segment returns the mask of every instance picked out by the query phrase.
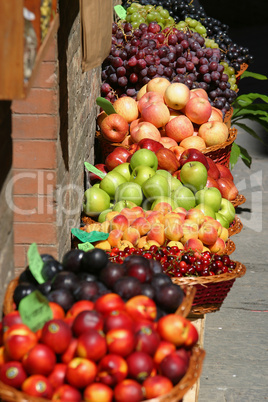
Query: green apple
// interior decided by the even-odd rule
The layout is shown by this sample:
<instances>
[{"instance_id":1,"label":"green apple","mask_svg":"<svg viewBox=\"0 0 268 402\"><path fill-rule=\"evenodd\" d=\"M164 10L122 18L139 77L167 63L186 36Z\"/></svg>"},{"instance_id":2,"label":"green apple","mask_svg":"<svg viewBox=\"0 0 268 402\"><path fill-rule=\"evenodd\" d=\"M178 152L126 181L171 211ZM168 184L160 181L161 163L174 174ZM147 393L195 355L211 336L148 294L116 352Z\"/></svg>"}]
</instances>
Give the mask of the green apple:
<instances>
[{"instance_id":1,"label":"green apple","mask_svg":"<svg viewBox=\"0 0 268 402\"><path fill-rule=\"evenodd\" d=\"M213 218L214 219L216 219L216 216L214 210L209 206L203 203L201 203L195 206L196 209L200 209L204 214L205 216L209 216Z\"/></svg>"},{"instance_id":2,"label":"green apple","mask_svg":"<svg viewBox=\"0 0 268 402\"><path fill-rule=\"evenodd\" d=\"M133 154L130 160L130 166L133 171L137 166L141 165L150 167L156 171L158 166L158 160L155 153L153 151L143 148L144 149L140 149Z\"/></svg>"},{"instance_id":3,"label":"green apple","mask_svg":"<svg viewBox=\"0 0 268 402\"><path fill-rule=\"evenodd\" d=\"M87 189L84 194L83 207L83 211L87 216L91 216L92 217L97 216L103 211L109 208L110 206L110 196L103 190L99 188L95 187L90 187L92 188Z\"/></svg>"},{"instance_id":4,"label":"green apple","mask_svg":"<svg viewBox=\"0 0 268 402\"><path fill-rule=\"evenodd\" d=\"M133 202L128 200L123 200L116 202L113 207L112 209L113 211L122 212L120 211L124 208L131 208L136 206L138 205Z\"/></svg>"},{"instance_id":5,"label":"green apple","mask_svg":"<svg viewBox=\"0 0 268 402\"><path fill-rule=\"evenodd\" d=\"M182 186L182 184L180 180L172 176L171 173L163 169L158 169L156 172L156 174L160 174L168 179L169 187L170 185L170 190L171 192L177 189L177 188Z\"/></svg>"},{"instance_id":6,"label":"green apple","mask_svg":"<svg viewBox=\"0 0 268 402\"><path fill-rule=\"evenodd\" d=\"M224 198L222 198L220 209L217 211L224 217L225 217L229 224L230 225L233 221L235 217L235 209L232 203L228 200Z\"/></svg>"},{"instance_id":7,"label":"green apple","mask_svg":"<svg viewBox=\"0 0 268 402\"><path fill-rule=\"evenodd\" d=\"M188 188L184 186L181 186L171 193L171 197L173 198L176 203L178 207L182 207L188 210L195 207L196 202L195 201L195 197L193 192Z\"/></svg>"},{"instance_id":8,"label":"green apple","mask_svg":"<svg viewBox=\"0 0 268 402\"><path fill-rule=\"evenodd\" d=\"M125 177L128 182L130 179L131 174L130 163L126 162L124 163L122 163L115 167L115 168L111 171L120 173L123 177Z\"/></svg>"},{"instance_id":9,"label":"green apple","mask_svg":"<svg viewBox=\"0 0 268 402\"><path fill-rule=\"evenodd\" d=\"M111 171L106 174L106 176L101 180L100 185L100 189L104 190L110 197L112 199L114 199L115 194L116 190L120 184L125 183L126 181L125 177L123 177L120 173L112 171Z\"/></svg>"},{"instance_id":10,"label":"green apple","mask_svg":"<svg viewBox=\"0 0 268 402\"><path fill-rule=\"evenodd\" d=\"M197 204L204 203L204 204L209 206L216 212L220 209L221 201L222 197L220 191L215 187L204 187L203 189L196 192L195 195L196 202Z\"/></svg>"},{"instance_id":11,"label":"green apple","mask_svg":"<svg viewBox=\"0 0 268 402\"><path fill-rule=\"evenodd\" d=\"M100 186L100 182L95 183L92 187L97 188L101 187Z\"/></svg>"},{"instance_id":12,"label":"green apple","mask_svg":"<svg viewBox=\"0 0 268 402\"><path fill-rule=\"evenodd\" d=\"M155 174L155 175L151 177L144 182L142 186L142 190L145 197L151 202L152 202L156 199L163 196L166 197L170 195L170 190L169 185L167 179L163 176L159 174Z\"/></svg>"},{"instance_id":13,"label":"green apple","mask_svg":"<svg viewBox=\"0 0 268 402\"><path fill-rule=\"evenodd\" d=\"M172 210L176 209L178 206L174 199L170 198L172 197L167 197L161 196L163 197L160 197L154 200L155 201L151 204L151 208L150 208L152 211L155 206L156 205L161 202L165 202L170 204L172 208Z\"/></svg>"},{"instance_id":14,"label":"green apple","mask_svg":"<svg viewBox=\"0 0 268 402\"><path fill-rule=\"evenodd\" d=\"M141 186L139 184L131 182L127 182L119 185L115 193L115 201L116 203L120 201L130 201L136 204L136 206L140 206L143 200L143 194Z\"/></svg>"},{"instance_id":15,"label":"green apple","mask_svg":"<svg viewBox=\"0 0 268 402\"><path fill-rule=\"evenodd\" d=\"M98 218L98 222L102 223L106 220L106 216L108 212L112 211L112 208L107 208L109 209L106 209L99 214Z\"/></svg>"},{"instance_id":16,"label":"green apple","mask_svg":"<svg viewBox=\"0 0 268 402\"><path fill-rule=\"evenodd\" d=\"M149 178L155 175L156 174L155 170L148 166L139 165L132 171L131 176L129 181L132 182L139 184L140 186Z\"/></svg>"},{"instance_id":17,"label":"green apple","mask_svg":"<svg viewBox=\"0 0 268 402\"><path fill-rule=\"evenodd\" d=\"M190 162L186 162L182 167L180 171L180 179L183 184L187 187L191 189L194 193L202 189L206 186L207 180L207 176L208 176L206 167L201 162L197 161L192 161Z\"/></svg>"},{"instance_id":18,"label":"green apple","mask_svg":"<svg viewBox=\"0 0 268 402\"><path fill-rule=\"evenodd\" d=\"M227 220L221 213L217 212L215 213L216 219L223 227L224 227L228 229L229 228L229 224Z\"/></svg>"}]
</instances>

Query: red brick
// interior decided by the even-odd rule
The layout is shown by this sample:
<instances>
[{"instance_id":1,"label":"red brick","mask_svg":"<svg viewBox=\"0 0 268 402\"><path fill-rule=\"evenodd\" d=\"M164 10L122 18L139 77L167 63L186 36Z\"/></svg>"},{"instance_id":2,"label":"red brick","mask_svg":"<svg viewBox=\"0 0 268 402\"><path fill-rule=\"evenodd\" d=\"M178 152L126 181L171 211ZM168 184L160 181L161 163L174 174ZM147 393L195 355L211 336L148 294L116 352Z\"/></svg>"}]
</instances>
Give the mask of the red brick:
<instances>
[{"instance_id":1,"label":"red brick","mask_svg":"<svg viewBox=\"0 0 268 402\"><path fill-rule=\"evenodd\" d=\"M58 102L57 91L52 89L44 89L32 88L29 93L25 100L14 100L12 103L12 112L20 114L57 114L58 110Z\"/></svg>"},{"instance_id":2,"label":"red brick","mask_svg":"<svg viewBox=\"0 0 268 402\"><path fill-rule=\"evenodd\" d=\"M17 267L26 267L27 265L27 251L25 246L23 245L16 245L15 243L14 248L14 266Z\"/></svg>"},{"instance_id":3,"label":"red brick","mask_svg":"<svg viewBox=\"0 0 268 402\"><path fill-rule=\"evenodd\" d=\"M53 202L53 196L45 197L47 196L14 196L13 201L15 206L14 215L14 222L44 222L42 223L51 222L56 222L56 213L55 206Z\"/></svg>"},{"instance_id":4,"label":"red brick","mask_svg":"<svg viewBox=\"0 0 268 402\"><path fill-rule=\"evenodd\" d=\"M57 164L56 157L56 145L54 141L28 141L14 140L13 145L13 168L34 169L55 169Z\"/></svg>"},{"instance_id":5,"label":"red brick","mask_svg":"<svg viewBox=\"0 0 268 402\"><path fill-rule=\"evenodd\" d=\"M44 194L48 195L52 194L56 186L56 172L52 170L52 171L39 170L13 169L13 183L14 181L13 190L13 195L25 195L29 194L30 195L38 194L40 195Z\"/></svg>"},{"instance_id":6,"label":"red brick","mask_svg":"<svg viewBox=\"0 0 268 402\"><path fill-rule=\"evenodd\" d=\"M33 80L32 88L54 88L57 84L57 78L56 63L54 62L42 62L39 69L37 76L36 75L34 82Z\"/></svg>"},{"instance_id":7,"label":"red brick","mask_svg":"<svg viewBox=\"0 0 268 402\"><path fill-rule=\"evenodd\" d=\"M37 245L39 254L49 254L53 256L53 257L57 259L58 257L58 248L55 246L44 246L39 244Z\"/></svg>"},{"instance_id":8,"label":"red brick","mask_svg":"<svg viewBox=\"0 0 268 402\"><path fill-rule=\"evenodd\" d=\"M53 223L27 223L15 222L13 228L14 226L14 244L30 244L34 242L45 245L51 244L52 245L57 243L57 229Z\"/></svg>"},{"instance_id":9,"label":"red brick","mask_svg":"<svg viewBox=\"0 0 268 402\"><path fill-rule=\"evenodd\" d=\"M13 139L56 139L58 131L58 117L49 115L19 115L13 114L12 119L12 135Z\"/></svg>"},{"instance_id":10,"label":"red brick","mask_svg":"<svg viewBox=\"0 0 268 402\"><path fill-rule=\"evenodd\" d=\"M45 55L44 58L45 61L56 61L57 59L57 33L54 38L49 47L48 47Z\"/></svg>"}]
</instances>

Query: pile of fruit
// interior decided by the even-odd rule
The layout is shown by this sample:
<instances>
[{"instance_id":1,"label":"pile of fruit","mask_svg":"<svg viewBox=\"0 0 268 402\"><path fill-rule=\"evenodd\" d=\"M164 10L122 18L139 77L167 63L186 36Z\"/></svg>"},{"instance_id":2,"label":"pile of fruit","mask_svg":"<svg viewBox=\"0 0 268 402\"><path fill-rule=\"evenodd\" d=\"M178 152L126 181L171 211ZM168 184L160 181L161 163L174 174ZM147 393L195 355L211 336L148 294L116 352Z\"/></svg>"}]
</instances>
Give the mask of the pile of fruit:
<instances>
[{"instance_id":1,"label":"pile of fruit","mask_svg":"<svg viewBox=\"0 0 268 402\"><path fill-rule=\"evenodd\" d=\"M61 263L48 255L42 255L43 267L41 273L45 282L39 284L29 267L21 274L13 296L15 309L4 316L1 324L0 351L0 382L29 395L53 400L98 402L103 399L108 402L132 400L136 402L158 397L171 391L187 372L198 337L198 333L194 325L181 315L176 314L176 310L183 300L184 294L180 287L172 282L169 276L162 272L161 264L157 261L138 255L125 256L123 263L119 264L110 261L107 254L102 250L94 249L86 253L78 250L71 250L64 257ZM47 299L47 304L52 317L37 328L31 328L23 322L22 301L35 292L42 292Z\"/></svg>"}]
</instances>

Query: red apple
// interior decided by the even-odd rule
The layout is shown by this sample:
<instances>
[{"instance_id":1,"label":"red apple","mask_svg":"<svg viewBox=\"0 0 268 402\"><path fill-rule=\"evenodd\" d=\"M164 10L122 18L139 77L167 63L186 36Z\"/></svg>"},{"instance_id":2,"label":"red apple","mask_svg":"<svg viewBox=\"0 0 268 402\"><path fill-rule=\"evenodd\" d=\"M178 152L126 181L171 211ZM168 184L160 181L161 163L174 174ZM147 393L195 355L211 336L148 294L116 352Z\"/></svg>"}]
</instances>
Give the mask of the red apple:
<instances>
[{"instance_id":1,"label":"red apple","mask_svg":"<svg viewBox=\"0 0 268 402\"><path fill-rule=\"evenodd\" d=\"M128 376L133 379L139 382L143 382L146 378L150 376L154 368L154 364L153 359L149 354L143 352L135 351L128 356L126 360L128 367Z\"/></svg>"},{"instance_id":2,"label":"red apple","mask_svg":"<svg viewBox=\"0 0 268 402\"><path fill-rule=\"evenodd\" d=\"M239 193L238 190L233 181L227 178L219 178L217 181L218 187L221 193L222 197L227 199L231 201L235 199Z\"/></svg>"},{"instance_id":3,"label":"red apple","mask_svg":"<svg viewBox=\"0 0 268 402\"><path fill-rule=\"evenodd\" d=\"M170 82L168 79L161 77L157 77L152 79L147 83L146 90L148 92L154 91L152 92L158 92L163 96L166 89L170 84Z\"/></svg>"},{"instance_id":4,"label":"red apple","mask_svg":"<svg viewBox=\"0 0 268 402\"><path fill-rule=\"evenodd\" d=\"M171 342L161 340L157 348L153 357L155 365L158 367L159 367L159 365L165 356L169 355L172 352L176 350L176 346Z\"/></svg>"},{"instance_id":5,"label":"red apple","mask_svg":"<svg viewBox=\"0 0 268 402\"><path fill-rule=\"evenodd\" d=\"M68 384L64 384L55 389L55 390L52 397L52 401L56 401L73 402L81 402L82 400L82 396L80 392L74 387Z\"/></svg>"},{"instance_id":6,"label":"red apple","mask_svg":"<svg viewBox=\"0 0 268 402\"><path fill-rule=\"evenodd\" d=\"M227 139L229 135L229 130L225 123L216 121L211 121L213 122L207 122L200 125L198 132L198 136L204 140L206 144L207 148L208 147L216 145L219 145L225 142Z\"/></svg>"},{"instance_id":7,"label":"red apple","mask_svg":"<svg viewBox=\"0 0 268 402\"><path fill-rule=\"evenodd\" d=\"M124 117L116 113L113 113L104 118L100 125L101 132L106 140L113 142L119 143L120 142L125 138L128 132L129 127L128 122Z\"/></svg>"},{"instance_id":8,"label":"red apple","mask_svg":"<svg viewBox=\"0 0 268 402\"><path fill-rule=\"evenodd\" d=\"M86 402L112 402L113 400L113 390L108 386L104 384L95 382L95 383L88 385L85 389L83 393L83 400Z\"/></svg>"},{"instance_id":9,"label":"red apple","mask_svg":"<svg viewBox=\"0 0 268 402\"><path fill-rule=\"evenodd\" d=\"M114 310L105 316L104 327L104 332L106 333L111 330L114 329L124 328L132 331L134 327L134 322L133 320L127 312L123 310Z\"/></svg>"},{"instance_id":10,"label":"red apple","mask_svg":"<svg viewBox=\"0 0 268 402\"><path fill-rule=\"evenodd\" d=\"M10 312L4 316L3 315L2 324L2 333L6 332L13 324L22 324L22 320L20 314L18 310L17 310Z\"/></svg>"},{"instance_id":11,"label":"red apple","mask_svg":"<svg viewBox=\"0 0 268 402\"><path fill-rule=\"evenodd\" d=\"M134 320L138 320L143 319L154 321L157 315L157 307L154 301L150 298L144 295L140 295L130 298L125 304L125 309Z\"/></svg>"},{"instance_id":12,"label":"red apple","mask_svg":"<svg viewBox=\"0 0 268 402\"><path fill-rule=\"evenodd\" d=\"M161 148L163 149L160 149L155 153L157 157L158 161L158 169L162 169L166 170L172 174L177 170L178 170L179 164L179 163L175 155L171 150L166 148Z\"/></svg>"},{"instance_id":13,"label":"red apple","mask_svg":"<svg viewBox=\"0 0 268 402\"><path fill-rule=\"evenodd\" d=\"M152 123L155 127L159 128L165 126L168 122L170 118L169 108L165 105L163 101L159 102L159 101L156 102L152 102L147 106L142 108L141 115L141 117L144 121Z\"/></svg>"},{"instance_id":14,"label":"red apple","mask_svg":"<svg viewBox=\"0 0 268 402\"><path fill-rule=\"evenodd\" d=\"M5 384L14 388L19 389L24 381L25 381L27 377L27 373L23 367L21 362L11 361L9 362L3 363L0 367L0 381L1 381Z\"/></svg>"},{"instance_id":15,"label":"red apple","mask_svg":"<svg viewBox=\"0 0 268 402\"><path fill-rule=\"evenodd\" d=\"M63 308L57 303L53 302L49 302L49 307L51 308L52 312L52 318L55 319L64 319L65 317L65 312Z\"/></svg>"},{"instance_id":16,"label":"red apple","mask_svg":"<svg viewBox=\"0 0 268 402\"><path fill-rule=\"evenodd\" d=\"M165 316L160 318L158 322L157 329L162 339L171 342L177 346L183 346L186 341L188 336L189 330L189 321L185 318L179 315L173 314L169 314Z\"/></svg>"},{"instance_id":17,"label":"red apple","mask_svg":"<svg viewBox=\"0 0 268 402\"><path fill-rule=\"evenodd\" d=\"M198 342L199 336L198 332L195 326L192 322L189 322L189 330L187 339L185 343L184 344L184 348L188 349L192 349L193 346ZM183 350L182 348L180 353L183 357ZM179 354L180 349L175 353ZM189 355L188 356L189 358Z\"/></svg>"},{"instance_id":18,"label":"red apple","mask_svg":"<svg viewBox=\"0 0 268 402\"><path fill-rule=\"evenodd\" d=\"M59 319L53 319L46 322L42 329L41 337L41 341L52 349L55 353L60 354L64 353L68 347L72 337L72 333L70 328L68 324L64 321Z\"/></svg>"},{"instance_id":19,"label":"red apple","mask_svg":"<svg viewBox=\"0 0 268 402\"><path fill-rule=\"evenodd\" d=\"M184 84L180 83L173 83L167 87L164 94L164 100L167 105L171 108L176 110L180 110L186 105L190 98L190 91L188 87Z\"/></svg>"},{"instance_id":20,"label":"red apple","mask_svg":"<svg viewBox=\"0 0 268 402\"><path fill-rule=\"evenodd\" d=\"M220 178L226 178L232 181L233 181L233 176L230 170L227 166L221 165L220 163L216 163L216 165L218 169L220 174Z\"/></svg>"},{"instance_id":21,"label":"red apple","mask_svg":"<svg viewBox=\"0 0 268 402\"><path fill-rule=\"evenodd\" d=\"M136 381L132 379L126 379L117 384L114 390L114 396L115 402L139 402L143 400L144 398L142 385L140 384Z\"/></svg>"},{"instance_id":22,"label":"red apple","mask_svg":"<svg viewBox=\"0 0 268 402\"><path fill-rule=\"evenodd\" d=\"M27 393L29 395L41 398L45 398L51 400L53 393L53 388L49 381L45 376L36 374L36 375L29 376L23 383L21 388L23 392Z\"/></svg>"},{"instance_id":23,"label":"red apple","mask_svg":"<svg viewBox=\"0 0 268 402\"><path fill-rule=\"evenodd\" d=\"M98 364L98 371L96 381L103 383L111 387L113 387L126 378L128 373L128 366L126 360L122 357L118 355L114 354L108 354L102 358Z\"/></svg>"},{"instance_id":24,"label":"red apple","mask_svg":"<svg viewBox=\"0 0 268 402\"><path fill-rule=\"evenodd\" d=\"M206 187L214 187L218 189L219 189L219 187L217 182L218 181L208 175L207 180Z\"/></svg>"},{"instance_id":25,"label":"red apple","mask_svg":"<svg viewBox=\"0 0 268 402\"><path fill-rule=\"evenodd\" d=\"M125 120L129 123L138 118L139 114L138 106L136 100L128 96L123 96L125 97L118 98L113 104L113 106L117 114L118 114L125 118Z\"/></svg>"},{"instance_id":26,"label":"red apple","mask_svg":"<svg viewBox=\"0 0 268 402\"><path fill-rule=\"evenodd\" d=\"M74 320L72 328L72 330L75 336L78 337L83 333L90 329L103 330L104 321L103 317L101 313L95 310L86 310L88 311L83 311L78 314Z\"/></svg>"},{"instance_id":27,"label":"red apple","mask_svg":"<svg viewBox=\"0 0 268 402\"><path fill-rule=\"evenodd\" d=\"M178 146L177 140L176 142L175 140L171 138L166 136L162 136L160 140L160 142L164 147L168 149L173 148Z\"/></svg>"},{"instance_id":28,"label":"red apple","mask_svg":"<svg viewBox=\"0 0 268 402\"><path fill-rule=\"evenodd\" d=\"M196 96L203 98L208 100L208 95L206 91L204 89L200 88L194 88L196 89L191 89L190 91L190 95L191 93L194 94Z\"/></svg>"},{"instance_id":29,"label":"red apple","mask_svg":"<svg viewBox=\"0 0 268 402\"><path fill-rule=\"evenodd\" d=\"M67 366L66 373L66 379L69 384L74 387L79 389L84 388L90 384L95 380L97 373L97 368L96 363L92 361L85 358L80 357L76 357L70 361Z\"/></svg>"},{"instance_id":30,"label":"red apple","mask_svg":"<svg viewBox=\"0 0 268 402\"><path fill-rule=\"evenodd\" d=\"M122 147L117 147L106 157L105 162L105 164L108 170L110 171L120 164L123 163L127 162L127 160L130 156L131 154L126 148Z\"/></svg>"},{"instance_id":31,"label":"red apple","mask_svg":"<svg viewBox=\"0 0 268 402\"><path fill-rule=\"evenodd\" d=\"M11 361L15 359L11 359L8 355L5 347L4 346L0 346L0 366L5 363Z\"/></svg>"},{"instance_id":32,"label":"red apple","mask_svg":"<svg viewBox=\"0 0 268 402\"><path fill-rule=\"evenodd\" d=\"M185 114L193 123L198 124L202 124L208 121L212 111L212 107L209 101L208 100L197 96L198 97L194 97L188 101L186 105L184 110Z\"/></svg>"},{"instance_id":33,"label":"red apple","mask_svg":"<svg viewBox=\"0 0 268 402\"><path fill-rule=\"evenodd\" d=\"M158 141L152 140L154 139L145 138L140 141L139 142L138 144L140 148L145 148L150 150L154 152L155 152L159 149L164 148L163 144L162 144Z\"/></svg>"},{"instance_id":34,"label":"red apple","mask_svg":"<svg viewBox=\"0 0 268 402\"><path fill-rule=\"evenodd\" d=\"M168 355L161 361L160 366L160 371L162 375L166 377L175 385L179 382L186 373L187 369L188 369L189 363L182 357L176 354L176 352L172 352L172 353Z\"/></svg>"},{"instance_id":35,"label":"red apple","mask_svg":"<svg viewBox=\"0 0 268 402\"><path fill-rule=\"evenodd\" d=\"M142 111L142 110L153 102L162 102L163 104L163 96L161 93L152 91L151 91L144 93L144 94L138 101L138 108L141 113Z\"/></svg>"},{"instance_id":36,"label":"red apple","mask_svg":"<svg viewBox=\"0 0 268 402\"><path fill-rule=\"evenodd\" d=\"M24 324L13 324L4 334L3 339L3 343L6 351L9 357L13 360L21 360L26 353L33 347L37 344L37 337L35 333L29 329L29 327Z\"/></svg>"},{"instance_id":37,"label":"red apple","mask_svg":"<svg viewBox=\"0 0 268 402\"><path fill-rule=\"evenodd\" d=\"M172 390L173 386L172 382L167 377L158 374L158 375L153 376L149 377L143 382L143 386L146 398L147 399L157 398L168 393Z\"/></svg>"},{"instance_id":38,"label":"red apple","mask_svg":"<svg viewBox=\"0 0 268 402\"><path fill-rule=\"evenodd\" d=\"M98 181L100 181L102 178L94 173L92 172L88 172L88 176L90 184L92 185ZM108 169L106 165L102 163L98 164L96 164L95 167L105 174L107 174L109 170Z\"/></svg>"},{"instance_id":39,"label":"red apple","mask_svg":"<svg viewBox=\"0 0 268 402\"><path fill-rule=\"evenodd\" d=\"M48 379L54 389L56 389L62 385L63 385L65 381L65 377L66 373L67 365L63 363L56 363L51 373L49 374Z\"/></svg>"},{"instance_id":40,"label":"red apple","mask_svg":"<svg viewBox=\"0 0 268 402\"><path fill-rule=\"evenodd\" d=\"M157 331L149 327L143 326L139 331L135 333L135 350L144 352L152 356L154 355L160 343L161 339Z\"/></svg>"},{"instance_id":41,"label":"red apple","mask_svg":"<svg viewBox=\"0 0 268 402\"><path fill-rule=\"evenodd\" d=\"M209 165L208 170L208 176L216 180L220 177L220 173L218 168L216 164L210 157L206 157L208 165Z\"/></svg>"},{"instance_id":42,"label":"red apple","mask_svg":"<svg viewBox=\"0 0 268 402\"><path fill-rule=\"evenodd\" d=\"M181 155L179 162L180 162L180 166L182 167L186 162L197 161L201 162L207 169L208 171L209 167L209 164L206 157L200 150L192 148L188 148L190 149L186 149Z\"/></svg>"},{"instance_id":43,"label":"red apple","mask_svg":"<svg viewBox=\"0 0 268 402\"><path fill-rule=\"evenodd\" d=\"M109 330L106 335L106 339L109 353L112 354L117 354L123 357L124 357L130 354L134 349L134 336L133 332L129 329L123 328L117 328Z\"/></svg>"},{"instance_id":44,"label":"red apple","mask_svg":"<svg viewBox=\"0 0 268 402\"><path fill-rule=\"evenodd\" d=\"M111 313L114 310L125 310L125 304L123 300L118 294L114 293L108 293L98 298L95 303L95 307L96 311L100 313L104 316Z\"/></svg>"},{"instance_id":45,"label":"red apple","mask_svg":"<svg viewBox=\"0 0 268 402\"><path fill-rule=\"evenodd\" d=\"M223 119L222 112L218 109L214 107L212 107L211 115L210 116L208 120L209 121L216 121L223 122Z\"/></svg>"},{"instance_id":46,"label":"red apple","mask_svg":"<svg viewBox=\"0 0 268 402\"><path fill-rule=\"evenodd\" d=\"M34 374L38 374L42 375L47 376L51 373L55 366L56 362L56 356L54 352L51 348L44 344L37 344L29 351L25 354L22 360L23 366L27 373L31 375Z\"/></svg>"},{"instance_id":47,"label":"red apple","mask_svg":"<svg viewBox=\"0 0 268 402\"><path fill-rule=\"evenodd\" d=\"M184 139L193 135L194 131L194 129L193 125L191 121L188 117L184 115L181 115L173 118L166 124L165 129L166 136L170 137L178 143L182 141Z\"/></svg>"},{"instance_id":48,"label":"red apple","mask_svg":"<svg viewBox=\"0 0 268 402\"><path fill-rule=\"evenodd\" d=\"M140 141L145 138L149 138L158 141L161 139L161 135L159 131L154 125L149 122L146 122L142 121L142 122L136 125L130 132L131 137L134 143L138 143Z\"/></svg>"},{"instance_id":49,"label":"red apple","mask_svg":"<svg viewBox=\"0 0 268 402\"><path fill-rule=\"evenodd\" d=\"M90 329L85 332L79 336L77 346L76 352L77 356L89 359L95 361L99 360L106 354L107 350L107 345L105 336L103 332L94 329Z\"/></svg>"}]
</instances>

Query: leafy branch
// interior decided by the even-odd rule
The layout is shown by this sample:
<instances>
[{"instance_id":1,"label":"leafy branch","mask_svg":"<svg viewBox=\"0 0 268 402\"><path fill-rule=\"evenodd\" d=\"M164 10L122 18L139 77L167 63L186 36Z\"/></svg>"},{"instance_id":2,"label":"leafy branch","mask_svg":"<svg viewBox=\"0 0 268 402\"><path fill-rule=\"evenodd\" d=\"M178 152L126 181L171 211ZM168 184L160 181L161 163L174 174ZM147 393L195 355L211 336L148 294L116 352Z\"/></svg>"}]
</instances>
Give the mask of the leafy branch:
<instances>
[{"instance_id":1,"label":"leafy branch","mask_svg":"<svg viewBox=\"0 0 268 402\"><path fill-rule=\"evenodd\" d=\"M246 119L257 123L268 132L268 96L257 93L251 93L238 96L233 104L233 113L231 121L231 126L236 126L245 131L253 137L263 143L263 141L254 129L248 126L244 121ZM251 167L252 158L251 157L245 148L233 142L230 159L231 169L234 167L240 157L247 167ZM260 80L268 80L265 75L245 71L241 76L241 79L248 77L254 78Z\"/></svg>"}]
</instances>

